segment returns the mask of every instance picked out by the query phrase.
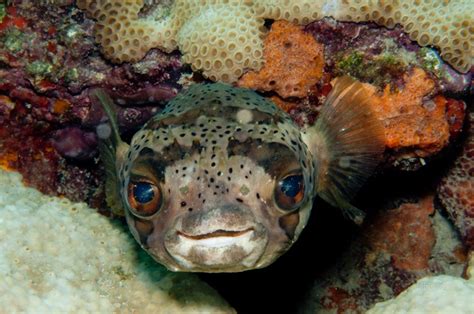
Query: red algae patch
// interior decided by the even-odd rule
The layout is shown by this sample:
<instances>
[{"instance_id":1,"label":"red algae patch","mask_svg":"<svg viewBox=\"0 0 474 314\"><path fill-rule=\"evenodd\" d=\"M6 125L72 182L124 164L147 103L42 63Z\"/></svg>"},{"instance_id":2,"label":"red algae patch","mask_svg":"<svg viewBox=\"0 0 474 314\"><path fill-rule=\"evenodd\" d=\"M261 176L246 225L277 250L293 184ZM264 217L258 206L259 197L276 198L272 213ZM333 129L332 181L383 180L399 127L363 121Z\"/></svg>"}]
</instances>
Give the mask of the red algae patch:
<instances>
[{"instance_id":1,"label":"red algae patch","mask_svg":"<svg viewBox=\"0 0 474 314\"><path fill-rule=\"evenodd\" d=\"M404 77L405 85L400 90L392 91L390 84L384 88L383 93L374 100L373 110L384 124L386 140L386 147L395 150L401 150L406 148L410 148L411 153L418 157L425 157L437 153L449 142L450 130L446 117L446 106L447 100L442 96L437 96L424 104L423 98L433 92L435 84L422 69L414 68L411 73L407 73ZM368 88L375 89L375 87L367 84Z\"/></svg>"},{"instance_id":2,"label":"red algae patch","mask_svg":"<svg viewBox=\"0 0 474 314\"><path fill-rule=\"evenodd\" d=\"M391 257L394 265L397 269L409 271L422 270L426 270L429 266L428 262L435 243L435 234L432 228L432 223L429 216L434 213L433 197L429 196L416 203L406 203L384 215L379 216L375 220L369 227L366 235L368 243L372 250L367 256L369 260L372 254L382 251L388 253Z\"/></svg>"},{"instance_id":3,"label":"red algae patch","mask_svg":"<svg viewBox=\"0 0 474 314\"><path fill-rule=\"evenodd\" d=\"M317 83L322 78L324 63L323 46L316 41L313 36L304 32L301 27L285 21L278 21L273 24L271 29L264 42L264 56L265 62L263 68L257 72L252 71L244 74L238 82L238 86L255 89L261 91L274 91L283 98L294 97L306 97L311 86Z\"/></svg>"}]
</instances>

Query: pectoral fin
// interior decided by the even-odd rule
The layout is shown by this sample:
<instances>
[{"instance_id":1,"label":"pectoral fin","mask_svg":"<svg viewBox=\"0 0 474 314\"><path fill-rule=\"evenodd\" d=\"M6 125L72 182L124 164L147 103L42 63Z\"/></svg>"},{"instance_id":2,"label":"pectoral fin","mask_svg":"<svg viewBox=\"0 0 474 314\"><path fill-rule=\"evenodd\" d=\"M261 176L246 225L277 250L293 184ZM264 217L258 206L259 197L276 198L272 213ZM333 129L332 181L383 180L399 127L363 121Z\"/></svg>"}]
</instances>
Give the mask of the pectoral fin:
<instances>
[{"instance_id":1,"label":"pectoral fin","mask_svg":"<svg viewBox=\"0 0 474 314\"><path fill-rule=\"evenodd\" d=\"M333 89L328 96L315 125L305 130L303 138L316 160L317 171L317 193L325 200L334 206L342 209L345 215L359 224L363 221L364 213L349 203L351 199L370 176L381 160L384 149L384 131L381 123L374 114L371 107L372 93L361 83L347 76L336 78Z\"/></svg>"},{"instance_id":2,"label":"pectoral fin","mask_svg":"<svg viewBox=\"0 0 474 314\"><path fill-rule=\"evenodd\" d=\"M105 190L107 203L111 210L114 214L122 216L124 215L124 211L119 190L120 186L118 175L118 168L121 163L128 148L128 144L127 144L121 140L116 119L115 106L112 100L103 89L98 89L93 92L93 96L97 98L102 106L108 117L109 121L103 124L98 126L97 131L99 139L99 145L100 157L104 165L106 176Z\"/></svg>"}]
</instances>

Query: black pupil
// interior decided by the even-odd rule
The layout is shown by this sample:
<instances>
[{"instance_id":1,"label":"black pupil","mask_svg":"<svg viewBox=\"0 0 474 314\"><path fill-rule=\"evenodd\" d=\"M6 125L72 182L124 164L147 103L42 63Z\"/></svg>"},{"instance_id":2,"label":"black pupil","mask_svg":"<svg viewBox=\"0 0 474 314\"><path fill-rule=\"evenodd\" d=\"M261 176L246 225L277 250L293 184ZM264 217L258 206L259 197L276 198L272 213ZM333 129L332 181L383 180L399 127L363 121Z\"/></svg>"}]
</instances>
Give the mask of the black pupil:
<instances>
[{"instance_id":1,"label":"black pupil","mask_svg":"<svg viewBox=\"0 0 474 314\"><path fill-rule=\"evenodd\" d=\"M286 196L290 197L294 197L299 193L301 189L302 177L301 175L293 175L295 176L290 176L281 181L281 190Z\"/></svg>"},{"instance_id":2,"label":"black pupil","mask_svg":"<svg viewBox=\"0 0 474 314\"><path fill-rule=\"evenodd\" d=\"M149 183L144 182L140 182L135 184L134 183L133 193L134 197L137 202L142 203L142 204L147 203L153 200L154 196L153 186Z\"/></svg>"}]
</instances>

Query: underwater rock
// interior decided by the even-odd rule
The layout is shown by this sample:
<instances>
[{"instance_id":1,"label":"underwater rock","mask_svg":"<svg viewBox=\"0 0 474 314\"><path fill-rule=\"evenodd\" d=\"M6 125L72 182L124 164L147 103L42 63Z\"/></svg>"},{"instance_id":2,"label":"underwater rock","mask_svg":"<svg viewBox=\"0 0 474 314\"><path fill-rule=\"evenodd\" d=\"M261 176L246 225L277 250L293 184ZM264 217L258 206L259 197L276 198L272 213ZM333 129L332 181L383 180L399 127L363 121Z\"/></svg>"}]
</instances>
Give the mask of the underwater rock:
<instances>
[{"instance_id":1,"label":"underwater rock","mask_svg":"<svg viewBox=\"0 0 474 314\"><path fill-rule=\"evenodd\" d=\"M468 135L463 144L462 150L452 166L441 182L438 188L438 196L441 202L460 232L466 245L470 248L474 250L474 112L469 113L469 128Z\"/></svg>"},{"instance_id":2,"label":"underwater rock","mask_svg":"<svg viewBox=\"0 0 474 314\"><path fill-rule=\"evenodd\" d=\"M93 156L97 145L97 138L94 132L86 132L77 127L66 127L66 128L53 132L52 137L53 145L59 153L63 156L72 158L77 159L87 159Z\"/></svg>"},{"instance_id":3,"label":"underwater rock","mask_svg":"<svg viewBox=\"0 0 474 314\"><path fill-rule=\"evenodd\" d=\"M265 62L263 67L257 72L250 71L244 74L238 82L238 86L255 89L261 91L274 91L280 96L284 98L295 97L303 98L307 96L310 88L320 80L323 74L324 61L323 46L317 42L311 35L303 32L301 27L285 21L278 21L272 24L271 29L264 41L264 56Z\"/></svg>"},{"instance_id":4,"label":"underwater rock","mask_svg":"<svg viewBox=\"0 0 474 314\"><path fill-rule=\"evenodd\" d=\"M107 89L120 106L118 114L120 126L126 131L139 127L161 108L162 103L175 95L182 65L177 54L165 54L157 50L152 50L141 61L134 64L112 65L104 60L94 42L92 34L93 23L75 6L68 6L57 3L46 5L29 1L17 1L11 6L0 4L0 32L0 144L0 164L4 168L16 169L21 172L26 182L50 195L63 195L77 201L86 201L91 205L100 204L100 165L94 159L96 146L94 137L95 129L104 119L103 111L94 110L89 94L96 87Z\"/></svg>"},{"instance_id":5,"label":"underwater rock","mask_svg":"<svg viewBox=\"0 0 474 314\"><path fill-rule=\"evenodd\" d=\"M364 231L364 235L371 250L367 255L367 261L374 259L380 254L388 254L391 258L394 267L401 270L412 271L428 269L429 265L429 261L435 242L435 236L429 216L432 215L434 210L432 197L428 197L417 203L407 203L403 204L397 209L391 210L376 218Z\"/></svg>"},{"instance_id":6,"label":"underwater rock","mask_svg":"<svg viewBox=\"0 0 474 314\"><path fill-rule=\"evenodd\" d=\"M466 260L459 238L447 219L440 215L438 211L434 210L433 196L423 196L417 203L403 203L397 209L380 210L363 225L358 236L351 244L349 250L345 252L332 268L326 270L314 279L314 284L300 308L300 312L306 312L329 313L351 311L357 313L361 313L369 309L376 303L393 298L413 284L420 278L440 274L446 274L458 277L462 275Z\"/></svg>"},{"instance_id":7,"label":"underwater rock","mask_svg":"<svg viewBox=\"0 0 474 314\"><path fill-rule=\"evenodd\" d=\"M48 197L33 189L24 187L21 182L21 176L16 173L0 170L0 260L0 307L7 312L130 312L142 313L157 312L183 313L212 312L233 313L234 311L215 291L191 274L171 273L155 262L138 248L124 227L105 218L83 204L73 203L64 198Z\"/></svg>"}]
</instances>

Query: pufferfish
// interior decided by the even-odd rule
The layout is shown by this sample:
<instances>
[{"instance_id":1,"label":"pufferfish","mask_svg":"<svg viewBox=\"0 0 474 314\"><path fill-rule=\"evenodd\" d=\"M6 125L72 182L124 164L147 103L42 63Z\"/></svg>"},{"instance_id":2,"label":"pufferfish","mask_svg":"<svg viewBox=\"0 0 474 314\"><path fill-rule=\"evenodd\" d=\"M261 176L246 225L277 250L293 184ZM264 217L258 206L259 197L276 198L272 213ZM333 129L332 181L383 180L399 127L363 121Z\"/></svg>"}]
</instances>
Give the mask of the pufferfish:
<instances>
[{"instance_id":1,"label":"pufferfish","mask_svg":"<svg viewBox=\"0 0 474 314\"><path fill-rule=\"evenodd\" d=\"M136 240L155 260L173 271L202 272L236 272L265 267L287 251L298 238L308 220L316 193L331 204L342 209L345 214L357 222L362 221L363 213L348 202L374 170L384 150L383 129L370 109L371 94L359 82L347 77L337 78L315 124L301 128L283 111L270 101L253 91L217 83L192 85L169 102L166 107L147 122L133 137L129 145L121 140L114 116L114 105L106 93L100 90L95 93L109 117L108 132L101 132L100 155L105 164L107 176L106 185L107 202L115 213L124 213L131 232Z\"/></svg>"}]
</instances>

